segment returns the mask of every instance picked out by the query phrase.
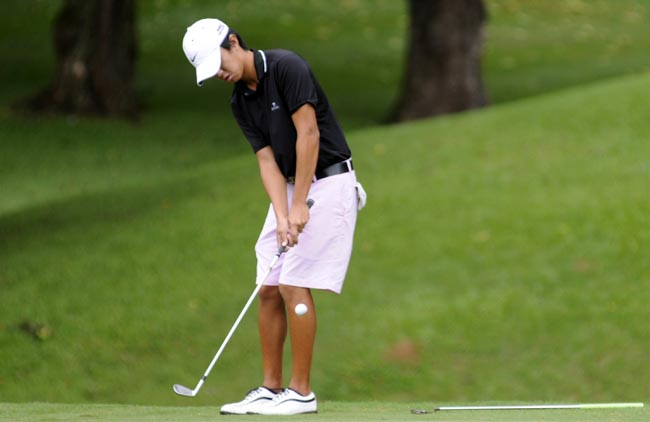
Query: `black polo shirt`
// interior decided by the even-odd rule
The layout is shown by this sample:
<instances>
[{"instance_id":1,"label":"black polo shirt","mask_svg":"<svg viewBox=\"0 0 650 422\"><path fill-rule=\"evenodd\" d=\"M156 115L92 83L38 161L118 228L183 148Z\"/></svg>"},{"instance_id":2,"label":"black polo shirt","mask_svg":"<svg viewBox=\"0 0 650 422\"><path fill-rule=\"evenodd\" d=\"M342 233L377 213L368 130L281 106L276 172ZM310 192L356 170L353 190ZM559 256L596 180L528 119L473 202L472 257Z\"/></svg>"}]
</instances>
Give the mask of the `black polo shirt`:
<instances>
[{"instance_id":1,"label":"black polo shirt","mask_svg":"<svg viewBox=\"0 0 650 422\"><path fill-rule=\"evenodd\" d=\"M277 163L285 178L294 177L296 170L296 130L290 115L307 102L314 107L320 134L320 144L316 171L350 158L351 154L342 130L324 93L314 76L307 62L295 53L285 50L277 50L254 51L255 65L259 82L255 91L248 89L242 80L236 84L231 97L231 107L234 115L244 134L255 152L267 146L271 146Z\"/></svg>"}]
</instances>

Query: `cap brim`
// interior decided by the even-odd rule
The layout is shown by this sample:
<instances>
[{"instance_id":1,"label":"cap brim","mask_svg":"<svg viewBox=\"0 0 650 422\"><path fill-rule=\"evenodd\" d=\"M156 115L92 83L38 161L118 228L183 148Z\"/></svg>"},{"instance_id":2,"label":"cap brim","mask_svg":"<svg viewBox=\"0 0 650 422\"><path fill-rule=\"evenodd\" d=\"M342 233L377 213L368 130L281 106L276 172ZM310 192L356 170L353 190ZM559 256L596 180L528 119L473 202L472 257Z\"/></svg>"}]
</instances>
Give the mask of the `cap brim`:
<instances>
[{"instance_id":1,"label":"cap brim","mask_svg":"<svg viewBox=\"0 0 650 422\"><path fill-rule=\"evenodd\" d=\"M200 86L202 85L204 81L215 76L220 69L221 63L221 55L220 46L217 49L202 61L200 65L196 67L197 85Z\"/></svg>"}]
</instances>

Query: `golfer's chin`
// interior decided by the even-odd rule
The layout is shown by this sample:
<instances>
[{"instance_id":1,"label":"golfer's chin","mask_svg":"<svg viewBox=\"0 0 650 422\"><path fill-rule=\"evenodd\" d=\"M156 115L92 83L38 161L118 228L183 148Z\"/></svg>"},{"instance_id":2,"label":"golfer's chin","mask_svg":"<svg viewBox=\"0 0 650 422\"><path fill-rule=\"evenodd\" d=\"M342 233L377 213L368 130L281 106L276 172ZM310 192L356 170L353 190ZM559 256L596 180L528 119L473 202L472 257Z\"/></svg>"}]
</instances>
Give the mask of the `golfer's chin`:
<instances>
[{"instance_id":1,"label":"golfer's chin","mask_svg":"<svg viewBox=\"0 0 650 422\"><path fill-rule=\"evenodd\" d=\"M239 78L232 74L226 74L222 75L217 75L216 78L224 82L233 84L237 82L238 82Z\"/></svg>"}]
</instances>

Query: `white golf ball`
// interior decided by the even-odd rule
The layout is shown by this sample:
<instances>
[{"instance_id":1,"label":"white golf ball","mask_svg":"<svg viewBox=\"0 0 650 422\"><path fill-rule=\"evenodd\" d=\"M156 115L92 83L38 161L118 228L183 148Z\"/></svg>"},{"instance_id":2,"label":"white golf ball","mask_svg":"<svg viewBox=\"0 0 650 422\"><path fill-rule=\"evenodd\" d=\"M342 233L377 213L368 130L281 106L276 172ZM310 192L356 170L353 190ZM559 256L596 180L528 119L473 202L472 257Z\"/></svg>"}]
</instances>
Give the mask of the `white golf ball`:
<instances>
[{"instance_id":1,"label":"white golf ball","mask_svg":"<svg viewBox=\"0 0 650 422\"><path fill-rule=\"evenodd\" d=\"M308 312L308 308L305 304L301 303L296 305L294 310L297 315L301 316L307 313Z\"/></svg>"}]
</instances>

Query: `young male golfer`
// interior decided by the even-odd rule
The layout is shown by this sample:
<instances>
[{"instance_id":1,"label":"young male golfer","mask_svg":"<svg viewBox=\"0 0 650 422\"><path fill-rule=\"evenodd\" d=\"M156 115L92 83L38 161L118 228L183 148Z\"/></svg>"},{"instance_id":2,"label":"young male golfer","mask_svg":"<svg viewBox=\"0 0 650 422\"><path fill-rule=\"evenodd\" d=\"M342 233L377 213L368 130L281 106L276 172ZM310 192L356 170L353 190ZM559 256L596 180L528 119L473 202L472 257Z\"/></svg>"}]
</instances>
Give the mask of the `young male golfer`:
<instances>
[{"instance_id":1,"label":"young male golfer","mask_svg":"<svg viewBox=\"0 0 650 422\"><path fill-rule=\"evenodd\" d=\"M263 380L261 386L250 391L242 401L224 405L220 412L226 414L262 414L285 415L317 412L317 401L310 384L310 374L316 329L316 311L310 289L321 289L340 293L351 255L357 208L365 203L365 195L356 180L349 148L343 133L324 93L304 59L287 50L249 50L242 38L218 19L201 19L188 28L183 40L183 49L189 61L195 66L198 86L212 76L235 85L230 101L234 116L257 157L262 182L271 202L267 217L255 248L257 259L257 284L261 282L279 246L286 245L288 250L283 254L260 290L258 319L263 365ZM291 378L287 386L282 379L283 348L288 326L290 334L293 360ZM293 311L297 304L306 304L308 312L302 316ZM311 209L307 205L308 198L315 202Z\"/></svg>"}]
</instances>

